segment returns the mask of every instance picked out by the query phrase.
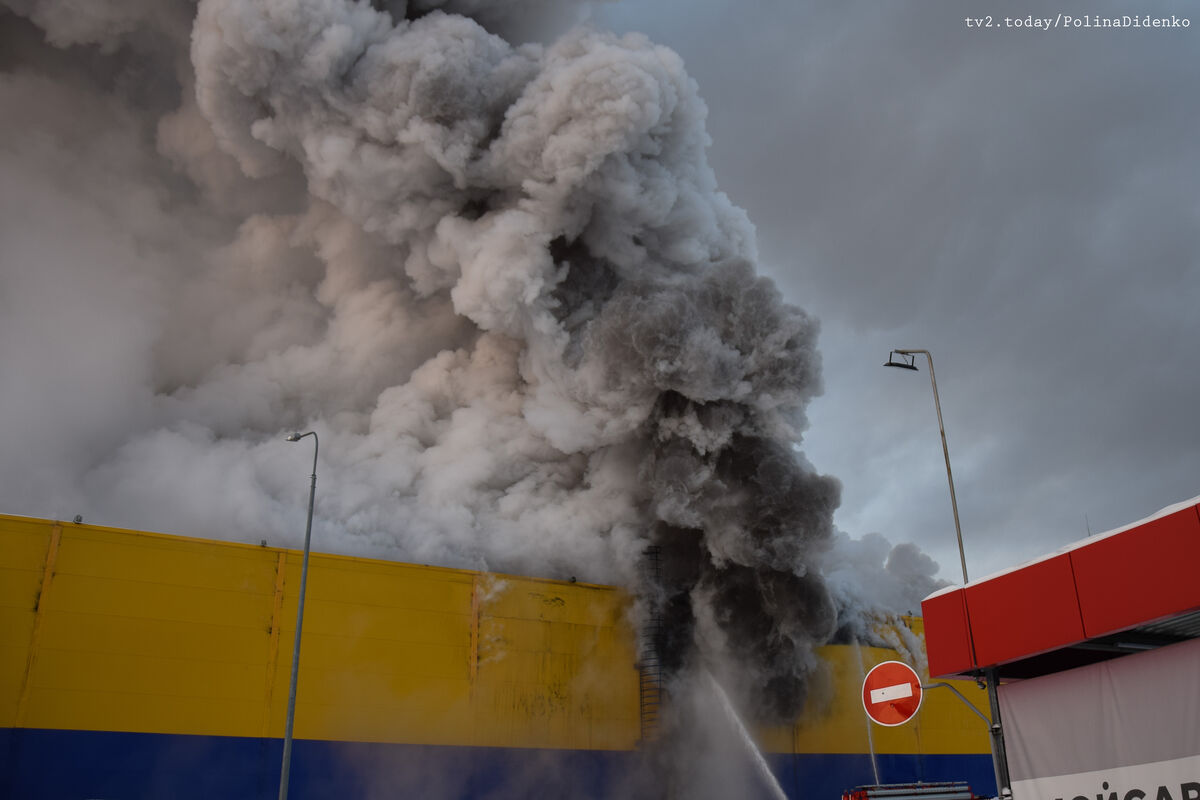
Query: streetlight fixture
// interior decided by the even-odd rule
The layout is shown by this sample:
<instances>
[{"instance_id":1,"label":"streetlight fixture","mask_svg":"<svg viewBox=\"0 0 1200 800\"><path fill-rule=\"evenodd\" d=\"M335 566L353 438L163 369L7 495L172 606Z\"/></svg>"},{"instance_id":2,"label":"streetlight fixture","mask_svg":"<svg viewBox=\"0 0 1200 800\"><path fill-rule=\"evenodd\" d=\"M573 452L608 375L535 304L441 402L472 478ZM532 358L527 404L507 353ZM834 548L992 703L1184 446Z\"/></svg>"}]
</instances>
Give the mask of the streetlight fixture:
<instances>
[{"instance_id":1,"label":"streetlight fixture","mask_svg":"<svg viewBox=\"0 0 1200 800\"><path fill-rule=\"evenodd\" d=\"M286 437L287 442L297 442L308 436L314 437L314 451L307 519L304 543L301 579L298 601L297 619L289 691L279 790L279 800L287 800L291 758L299 660L310 548L310 544L316 481L317 456L319 449L319 438L313 430L305 433L293 432Z\"/></svg>"},{"instance_id":2,"label":"streetlight fixture","mask_svg":"<svg viewBox=\"0 0 1200 800\"><path fill-rule=\"evenodd\" d=\"M924 354L928 360L929 368L948 480L964 586L968 581L968 576L951 466L938 395L932 357L928 350L918 349L899 349L890 351L889 359L883 366L902 368L915 371L919 371L914 362L917 354ZM896 360L896 355L900 356L900 361Z\"/></svg>"}]
</instances>

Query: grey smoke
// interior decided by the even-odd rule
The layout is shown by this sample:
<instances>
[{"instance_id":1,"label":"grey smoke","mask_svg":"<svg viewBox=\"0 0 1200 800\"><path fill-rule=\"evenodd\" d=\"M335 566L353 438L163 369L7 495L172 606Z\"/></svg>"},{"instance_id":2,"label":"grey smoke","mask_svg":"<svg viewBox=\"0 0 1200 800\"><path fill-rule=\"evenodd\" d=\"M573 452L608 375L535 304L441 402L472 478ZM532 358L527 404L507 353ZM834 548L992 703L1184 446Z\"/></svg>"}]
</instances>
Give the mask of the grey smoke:
<instances>
[{"instance_id":1,"label":"grey smoke","mask_svg":"<svg viewBox=\"0 0 1200 800\"><path fill-rule=\"evenodd\" d=\"M894 545L880 533L869 533L857 539L837 530L830 548L821 558L820 568L838 611L839 628L836 640L892 647L896 644L879 623L895 623L894 616L900 614L920 615L920 600L948 583L935 577L939 568L936 562L912 543L902 542ZM920 661L922 655L914 653Z\"/></svg>"},{"instance_id":2,"label":"grey smoke","mask_svg":"<svg viewBox=\"0 0 1200 800\"><path fill-rule=\"evenodd\" d=\"M99 523L296 545L307 484L304 462L279 432L312 427L322 435L314 540L322 550L639 585L646 610L665 614L674 631L663 647L680 666L735 650L747 660L751 701L765 717L788 716L803 702L814 647L834 634L839 609L818 568L832 541L839 484L815 471L798 452L806 403L820 391L817 323L756 274L755 229L721 191L706 160L705 106L676 54L641 37L576 27L549 43L510 44L576 18L571 4L535 25L529 15L546 3L394 2L373 6L341 0L205 0L200 3L79 4L12 1L0 16L7 53L0 78L1 125L0 355L9 376L0 387L0 413L19 422L0 431L0 510L57 517L69 509ZM652 587L637 583L643 550L651 544L669 554L668 573Z\"/></svg>"}]
</instances>

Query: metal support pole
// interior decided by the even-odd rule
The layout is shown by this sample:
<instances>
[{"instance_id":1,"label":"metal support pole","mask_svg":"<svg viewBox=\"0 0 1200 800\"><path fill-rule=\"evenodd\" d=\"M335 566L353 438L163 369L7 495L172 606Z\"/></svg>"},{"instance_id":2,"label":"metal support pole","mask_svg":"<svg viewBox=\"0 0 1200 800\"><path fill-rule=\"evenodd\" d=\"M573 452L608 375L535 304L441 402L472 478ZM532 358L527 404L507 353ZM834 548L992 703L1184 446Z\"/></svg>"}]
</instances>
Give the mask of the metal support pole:
<instances>
[{"instance_id":1,"label":"metal support pole","mask_svg":"<svg viewBox=\"0 0 1200 800\"><path fill-rule=\"evenodd\" d=\"M942 682L923 684L921 689L946 688L952 692L974 713L982 719L988 728L991 739L991 750L995 780L998 794L1011 796L1011 791L1008 787L1006 758L1003 747L1003 737L1000 729L999 718L998 700L994 698L994 690L990 679L987 685L992 717L985 715L959 691L950 684Z\"/></svg>"},{"instance_id":2,"label":"metal support pole","mask_svg":"<svg viewBox=\"0 0 1200 800\"><path fill-rule=\"evenodd\" d=\"M989 730L991 735L993 758L997 776L997 791L1000 798L1012 798L1012 792L1008 770L1006 753L997 687L998 683L996 669L991 667L984 670L992 720Z\"/></svg>"},{"instance_id":3,"label":"metal support pole","mask_svg":"<svg viewBox=\"0 0 1200 800\"><path fill-rule=\"evenodd\" d=\"M310 492L303 553L301 580L298 599L297 619L292 662L279 789L279 800L287 800L291 758L299 661L310 549L310 544L316 482L317 455L319 450L319 440L315 432L310 431L303 434L294 433L287 437L287 441L297 441L311 435L314 439L313 469L311 477Z\"/></svg>"},{"instance_id":4,"label":"metal support pole","mask_svg":"<svg viewBox=\"0 0 1200 800\"><path fill-rule=\"evenodd\" d=\"M928 350L918 349L900 349L892 351L907 355L924 354L928 362L937 415L942 446L943 450L958 544L964 585L969 581L968 576L954 485L947 443L940 406L932 357Z\"/></svg>"}]
</instances>

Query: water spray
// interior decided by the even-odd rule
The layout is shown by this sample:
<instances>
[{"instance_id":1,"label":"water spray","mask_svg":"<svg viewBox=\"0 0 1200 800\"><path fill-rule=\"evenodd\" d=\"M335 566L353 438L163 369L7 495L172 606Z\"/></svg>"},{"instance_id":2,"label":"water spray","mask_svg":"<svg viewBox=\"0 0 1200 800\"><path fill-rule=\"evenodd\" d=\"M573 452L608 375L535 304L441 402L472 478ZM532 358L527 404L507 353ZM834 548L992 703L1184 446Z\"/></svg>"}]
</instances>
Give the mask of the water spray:
<instances>
[{"instance_id":1,"label":"water spray","mask_svg":"<svg viewBox=\"0 0 1200 800\"><path fill-rule=\"evenodd\" d=\"M747 753L750 757L762 782L774 800L788 800L787 796L766 761L761 751L755 742L735 709L726 692L709 669L705 669L704 673L729 724L736 732Z\"/></svg>"}]
</instances>

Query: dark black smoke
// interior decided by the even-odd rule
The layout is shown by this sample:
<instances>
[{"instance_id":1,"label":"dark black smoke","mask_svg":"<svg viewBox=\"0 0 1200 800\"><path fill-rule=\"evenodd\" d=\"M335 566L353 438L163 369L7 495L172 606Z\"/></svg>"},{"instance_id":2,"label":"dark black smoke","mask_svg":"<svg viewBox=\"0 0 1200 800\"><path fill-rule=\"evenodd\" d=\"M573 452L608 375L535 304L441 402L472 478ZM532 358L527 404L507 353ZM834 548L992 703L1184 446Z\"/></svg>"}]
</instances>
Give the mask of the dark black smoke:
<instances>
[{"instance_id":1,"label":"dark black smoke","mask_svg":"<svg viewBox=\"0 0 1200 800\"><path fill-rule=\"evenodd\" d=\"M660 547L663 577L653 594L663 625L658 655L670 671L677 671L715 646L738 654L750 674L749 696L760 719L791 720L803 705L813 647L826 641L836 627L836 610L814 563L829 545L839 494L839 482L812 470L795 451L803 402L819 389L819 362L815 349L816 325L802 311L783 302L771 282L755 276L748 262L730 261L712 265L699 280L655 285L632 283L617 289L588 330L589 350L605 353L612 382L651 381L658 392L647 435L649 450L643 471L655 524L654 546ZM725 642L697 640L697 614L713 621Z\"/></svg>"}]
</instances>

